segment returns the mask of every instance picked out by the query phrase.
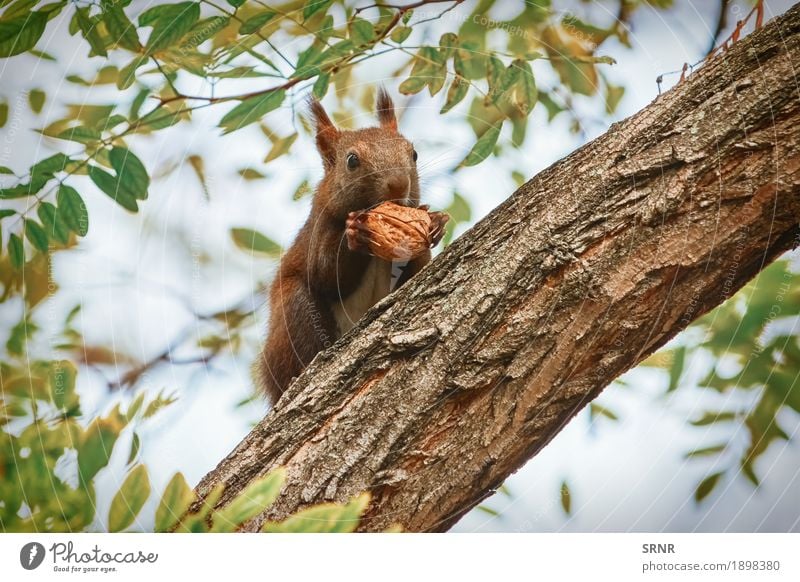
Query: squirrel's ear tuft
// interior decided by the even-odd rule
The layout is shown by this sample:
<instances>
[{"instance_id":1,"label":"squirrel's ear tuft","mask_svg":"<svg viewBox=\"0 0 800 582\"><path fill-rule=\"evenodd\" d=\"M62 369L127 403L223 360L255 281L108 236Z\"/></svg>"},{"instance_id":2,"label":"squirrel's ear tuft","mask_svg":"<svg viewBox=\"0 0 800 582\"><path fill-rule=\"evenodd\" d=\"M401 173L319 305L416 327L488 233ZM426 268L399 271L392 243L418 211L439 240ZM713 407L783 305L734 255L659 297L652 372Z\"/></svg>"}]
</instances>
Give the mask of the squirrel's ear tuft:
<instances>
[{"instance_id":1,"label":"squirrel's ear tuft","mask_svg":"<svg viewBox=\"0 0 800 582\"><path fill-rule=\"evenodd\" d=\"M376 109L378 118L381 126L392 131L397 131L397 121L394 109L393 101L384 87L380 87L377 94Z\"/></svg>"},{"instance_id":2,"label":"squirrel's ear tuft","mask_svg":"<svg viewBox=\"0 0 800 582\"><path fill-rule=\"evenodd\" d=\"M339 134L338 130L333 124L319 101L312 98L309 101L309 109L313 118L315 123L317 148L326 165L334 163L336 152L336 144Z\"/></svg>"}]
</instances>

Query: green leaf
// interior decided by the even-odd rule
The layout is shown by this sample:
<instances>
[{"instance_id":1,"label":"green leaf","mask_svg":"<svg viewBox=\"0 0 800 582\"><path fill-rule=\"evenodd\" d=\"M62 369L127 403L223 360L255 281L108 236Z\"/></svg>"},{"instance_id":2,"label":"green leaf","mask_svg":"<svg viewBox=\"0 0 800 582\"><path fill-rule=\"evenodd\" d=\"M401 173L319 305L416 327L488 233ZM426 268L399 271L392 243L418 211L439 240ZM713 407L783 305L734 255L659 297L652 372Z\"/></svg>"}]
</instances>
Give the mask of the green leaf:
<instances>
[{"instance_id":1,"label":"green leaf","mask_svg":"<svg viewBox=\"0 0 800 582\"><path fill-rule=\"evenodd\" d=\"M63 153L59 152L34 164L30 169L30 174L50 178L56 173L64 171L66 166L71 162L70 158Z\"/></svg>"},{"instance_id":2,"label":"green leaf","mask_svg":"<svg viewBox=\"0 0 800 582\"><path fill-rule=\"evenodd\" d=\"M6 58L17 55L34 48L45 29L48 19L44 12L31 12L26 15L8 20L0 20L0 58Z\"/></svg>"},{"instance_id":3,"label":"green leaf","mask_svg":"<svg viewBox=\"0 0 800 582\"><path fill-rule=\"evenodd\" d=\"M138 212L138 207L136 197L132 195L129 191L122 186L118 179L96 166L89 166L89 177L101 190L124 208L132 212Z\"/></svg>"},{"instance_id":4,"label":"green leaf","mask_svg":"<svg viewBox=\"0 0 800 582\"><path fill-rule=\"evenodd\" d=\"M130 63L121 69L117 81L117 88L121 90L127 89L133 84L136 79L136 69L148 62L148 58L144 56L137 56Z\"/></svg>"},{"instance_id":5,"label":"green leaf","mask_svg":"<svg viewBox=\"0 0 800 582\"><path fill-rule=\"evenodd\" d=\"M268 522L263 525L261 532L288 533L300 532L315 533L347 533L355 531L362 515L370 503L370 493L361 493L345 505L330 503L321 504L298 512L281 522Z\"/></svg>"},{"instance_id":6,"label":"green leaf","mask_svg":"<svg viewBox=\"0 0 800 582\"><path fill-rule=\"evenodd\" d=\"M254 230L245 228L232 228L231 235L234 242L239 248L251 253L261 253L273 257L279 256L281 251L281 247L266 236Z\"/></svg>"},{"instance_id":7,"label":"green leaf","mask_svg":"<svg viewBox=\"0 0 800 582\"><path fill-rule=\"evenodd\" d=\"M323 98L327 92L330 80L330 73L321 73L317 78L314 84L312 91L313 96L319 100Z\"/></svg>"},{"instance_id":8,"label":"green leaf","mask_svg":"<svg viewBox=\"0 0 800 582\"><path fill-rule=\"evenodd\" d=\"M590 418L594 418L598 416L604 416L609 419L614 421L618 420L618 416L612 411L607 408L596 403L592 402L589 409L590 413Z\"/></svg>"},{"instance_id":9,"label":"green leaf","mask_svg":"<svg viewBox=\"0 0 800 582\"><path fill-rule=\"evenodd\" d=\"M718 483L724 472L718 472L706 477L697 487L694 494L695 501L699 503L711 493Z\"/></svg>"},{"instance_id":10,"label":"green leaf","mask_svg":"<svg viewBox=\"0 0 800 582\"><path fill-rule=\"evenodd\" d=\"M621 86L614 86L606 82L606 112L610 115L615 112L625 92L625 87Z\"/></svg>"},{"instance_id":11,"label":"green leaf","mask_svg":"<svg viewBox=\"0 0 800 582\"><path fill-rule=\"evenodd\" d=\"M529 62L517 59L512 62L511 67L515 67L518 71L514 77L515 81L509 96L512 104L519 110L522 115L527 116L533 109L538 99L538 93L533 74Z\"/></svg>"},{"instance_id":12,"label":"green leaf","mask_svg":"<svg viewBox=\"0 0 800 582\"><path fill-rule=\"evenodd\" d=\"M415 94L424 89L427 85L427 80L422 77L409 77L402 82L399 87L400 92L407 95L411 94Z\"/></svg>"},{"instance_id":13,"label":"green leaf","mask_svg":"<svg viewBox=\"0 0 800 582\"><path fill-rule=\"evenodd\" d=\"M176 44L185 34L189 32L200 17L200 6L195 2L183 2L175 4L157 6L146 11L139 17L139 26L152 26L153 28L147 43L147 52L152 53L171 47Z\"/></svg>"},{"instance_id":14,"label":"green leaf","mask_svg":"<svg viewBox=\"0 0 800 582\"><path fill-rule=\"evenodd\" d=\"M246 1L247 0L226 0L228 4L234 7L234 8L238 8L242 6Z\"/></svg>"},{"instance_id":15,"label":"green leaf","mask_svg":"<svg viewBox=\"0 0 800 582\"><path fill-rule=\"evenodd\" d=\"M96 55L106 57L107 53L102 39L97 29L97 21L89 16L89 8L76 8L76 19L78 26L81 31L82 35L89 44Z\"/></svg>"},{"instance_id":16,"label":"green leaf","mask_svg":"<svg viewBox=\"0 0 800 582\"><path fill-rule=\"evenodd\" d=\"M562 481L560 492L561 505L565 513L568 515L571 513L571 494L570 489L566 481Z\"/></svg>"},{"instance_id":17,"label":"green leaf","mask_svg":"<svg viewBox=\"0 0 800 582\"><path fill-rule=\"evenodd\" d=\"M685 364L686 351L687 351L685 346L680 346L673 351L672 360L669 370L669 383L667 392L671 392L678 388Z\"/></svg>"},{"instance_id":18,"label":"green leaf","mask_svg":"<svg viewBox=\"0 0 800 582\"><path fill-rule=\"evenodd\" d=\"M151 488L146 466L139 464L129 474L118 492L113 498L109 512L108 524L110 532L119 532L129 527L141 510L144 504L150 495Z\"/></svg>"},{"instance_id":19,"label":"green leaf","mask_svg":"<svg viewBox=\"0 0 800 582\"><path fill-rule=\"evenodd\" d=\"M59 214L57 208L52 204L48 202L41 202L36 210L48 237L65 245L69 240L70 229L66 224L63 215Z\"/></svg>"},{"instance_id":20,"label":"green leaf","mask_svg":"<svg viewBox=\"0 0 800 582\"><path fill-rule=\"evenodd\" d=\"M141 440L138 433L134 432L132 438L131 444L131 448L128 459L127 464L129 465L135 461L138 455L141 445Z\"/></svg>"},{"instance_id":21,"label":"green leaf","mask_svg":"<svg viewBox=\"0 0 800 582\"><path fill-rule=\"evenodd\" d=\"M228 134L249 124L257 121L262 117L271 111L278 108L284 100L285 95L285 91L281 89L245 99L225 115L220 122L219 126L224 129L224 134Z\"/></svg>"},{"instance_id":22,"label":"green leaf","mask_svg":"<svg viewBox=\"0 0 800 582\"><path fill-rule=\"evenodd\" d=\"M145 167L139 158L129 150L123 147L113 147L109 155L111 163L117 174L117 179L121 185L130 195L139 200L145 200L148 195L148 191L150 180Z\"/></svg>"},{"instance_id":23,"label":"green leaf","mask_svg":"<svg viewBox=\"0 0 800 582\"><path fill-rule=\"evenodd\" d=\"M72 187L62 184L59 188L57 195L57 201L58 211L64 222L70 230L81 236L85 236L88 232L88 214L85 203L77 191Z\"/></svg>"},{"instance_id":24,"label":"green leaf","mask_svg":"<svg viewBox=\"0 0 800 582\"><path fill-rule=\"evenodd\" d=\"M13 267L20 269L24 262L24 254L22 241L17 235L12 233L9 237L8 246L10 261Z\"/></svg>"},{"instance_id":25,"label":"green leaf","mask_svg":"<svg viewBox=\"0 0 800 582\"><path fill-rule=\"evenodd\" d=\"M366 20L359 18L354 18L349 25L349 36L356 46L361 46L369 44L375 37L375 32L372 23Z\"/></svg>"},{"instance_id":26,"label":"green leaf","mask_svg":"<svg viewBox=\"0 0 800 582\"><path fill-rule=\"evenodd\" d=\"M8 119L9 107L8 103L4 101L0 101L0 128L4 127Z\"/></svg>"},{"instance_id":27,"label":"green leaf","mask_svg":"<svg viewBox=\"0 0 800 582\"><path fill-rule=\"evenodd\" d=\"M685 459L700 457L709 456L720 453L726 449L727 445L725 444L720 444L718 445L696 449L695 449L686 453L684 456Z\"/></svg>"},{"instance_id":28,"label":"green leaf","mask_svg":"<svg viewBox=\"0 0 800 582\"><path fill-rule=\"evenodd\" d=\"M393 29L392 33L390 35L390 39L398 44L402 44L410 35L412 31L412 28L407 26L400 26Z\"/></svg>"},{"instance_id":29,"label":"green leaf","mask_svg":"<svg viewBox=\"0 0 800 582\"><path fill-rule=\"evenodd\" d=\"M502 121L499 124L491 126L482 134L466 157L461 163L462 166L472 166L478 164L484 160L490 155L499 137L502 127Z\"/></svg>"},{"instance_id":30,"label":"green leaf","mask_svg":"<svg viewBox=\"0 0 800 582\"><path fill-rule=\"evenodd\" d=\"M50 361L48 377L51 397L54 404L58 410L62 410L73 407L77 404L78 398L75 390L75 386L77 375L77 368L72 362L65 360Z\"/></svg>"},{"instance_id":31,"label":"green leaf","mask_svg":"<svg viewBox=\"0 0 800 582\"><path fill-rule=\"evenodd\" d=\"M249 18L242 24L239 30L239 35L245 35L254 33L271 20L278 14L276 12L269 10L262 10Z\"/></svg>"},{"instance_id":32,"label":"green leaf","mask_svg":"<svg viewBox=\"0 0 800 582\"><path fill-rule=\"evenodd\" d=\"M265 158L263 163L267 163L287 153L299 135L294 133L289 136L273 140L273 145L269 152Z\"/></svg>"},{"instance_id":33,"label":"green leaf","mask_svg":"<svg viewBox=\"0 0 800 582\"><path fill-rule=\"evenodd\" d=\"M188 485L182 473L178 472L172 478L165 489L155 515L155 532L165 532L170 530L177 522L195 500L195 496L192 490Z\"/></svg>"},{"instance_id":34,"label":"green leaf","mask_svg":"<svg viewBox=\"0 0 800 582\"><path fill-rule=\"evenodd\" d=\"M25 227L24 229L26 237L36 249L42 252L47 252L49 248L49 240L45 231L41 225L30 219L26 219L24 222Z\"/></svg>"},{"instance_id":35,"label":"green leaf","mask_svg":"<svg viewBox=\"0 0 800 582\"><path fill-rule=\"evenodd\" d=\"M694 426L705 426L719 422L727 422L735 420L740 416L734 412L706 412L703 416L698 419L689 422Z\"/></svg>"},{"instance_id":36,"label":"green leaf","mask_svg":"<svg viewBox=\"0 0 800 582\"><path fill-rule=\"evenodd\" d=\"M102 6L103 13L102 17L110 36L111 43L117 45L134 52L138 52L142 48L135 25L129 20L122 7L109 0L104 0Z\"/></svg>"},{"instance_id":37,"label":"green leaf","mask_svg":"<svg viewBox=\"0 0 800 582\"><path fill-rule=\"evenodd\" d=\"M80 482L87 485L101 469L107 465L119 434L123 427L115 418L95 418L83 433L77 447L78 453L78 471Z\"/></svg>"},{"instance_id":38,"label":"green leaf","mask_svg":"<svg viewBox=\"0 0 800 582\"><path fill-rule=\"evenodd\" d=\"M212 514L213 525L211 529L212 532L227 532L234 531L237 527L261 513L275 501L285 481L286 473L284 468L278 468L267 475L252 482L226 506Z\"/></svg>"},{"instance_id":39,"label":"green leaf","mask_svg":"<svg viewBox=\"0 0 800 582\"><path fill-rule=\"evenodd\" d=\"M28 94L28 100L32 111L38 114L42 111L46 98L45 92L39 89L32 89Z\"/></svg>"},{"instance_id":40,"label":"green leaf","mask_svg":"<svg viewBox=\"0 0 800 582\"><path fill-rule=\"evenodd\" d=\"M308 20L315 14L321 11L325 11L332 4L332 0L307 0L304 6L303 11L303 16L304 20Z\"/></svg>"},{"instance_id":41,"label":"green leaf","mask_svg":"<svg viewBox=\"0 0 800 582\"><path fill-rule=\"evenodd\" d=\"M448 90L445 104L439 113L445 113L461 101L463 100L467 93L469 88L469 82L457 74L453 79Z\"/></svg>"}]
</instances>

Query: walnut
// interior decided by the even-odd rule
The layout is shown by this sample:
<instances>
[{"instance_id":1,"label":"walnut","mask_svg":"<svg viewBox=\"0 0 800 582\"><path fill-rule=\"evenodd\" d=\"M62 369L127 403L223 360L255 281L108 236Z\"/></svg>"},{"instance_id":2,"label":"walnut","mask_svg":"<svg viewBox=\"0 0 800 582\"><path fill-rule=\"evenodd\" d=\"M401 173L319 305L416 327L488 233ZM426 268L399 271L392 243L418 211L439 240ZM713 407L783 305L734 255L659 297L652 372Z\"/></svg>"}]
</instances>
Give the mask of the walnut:
<instances>
[{"instance_id":1,"label":"walnut","mask_svg":"<svg viewBox=\"0 0 800 582\"><path fill-rule=\"evenodd\" d=\"M415 207L402 206L392 202L385 202L369 210L351 213L347 221L347 236L349 248L370 254L388 261L412 260L439 242L444 232L444 227L450 217L444 212L430 212L427 206Z\"/></svg>"}]
</instances>

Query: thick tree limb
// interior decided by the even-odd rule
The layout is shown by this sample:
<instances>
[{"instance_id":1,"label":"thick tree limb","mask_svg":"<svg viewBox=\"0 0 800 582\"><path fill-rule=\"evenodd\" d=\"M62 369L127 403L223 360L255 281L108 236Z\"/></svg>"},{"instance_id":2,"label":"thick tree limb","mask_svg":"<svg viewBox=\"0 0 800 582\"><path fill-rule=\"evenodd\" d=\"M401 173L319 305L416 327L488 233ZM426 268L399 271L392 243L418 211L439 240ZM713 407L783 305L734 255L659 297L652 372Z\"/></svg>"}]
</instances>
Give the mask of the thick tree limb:
<instances>
[{"instance_id":1,"label":"thick tree limb","mask_svg":"<svg viewBox=\"0 0 800 582\"><path fill-rule=\"evenodd\" d=\"M536 176L444 252L409 283L370 311L353 331L315 359L271 413L196 488L205 497L216 483L226 484L222 506L252 479L281 464L288 468L288 485L274 506L244 528L255 531L265 519L279 519L308 504L348 498L367 489L373 496L361 529L379 531L396 522L411 531L446 530L545 445L612 380L654 351L696 318L722 302L781 253L798 245L800 210L800 101L795 67L800 61L800 7L796 7L739 43L630 119L613 125L606 134Z\"/></svg>"}]
</instances>

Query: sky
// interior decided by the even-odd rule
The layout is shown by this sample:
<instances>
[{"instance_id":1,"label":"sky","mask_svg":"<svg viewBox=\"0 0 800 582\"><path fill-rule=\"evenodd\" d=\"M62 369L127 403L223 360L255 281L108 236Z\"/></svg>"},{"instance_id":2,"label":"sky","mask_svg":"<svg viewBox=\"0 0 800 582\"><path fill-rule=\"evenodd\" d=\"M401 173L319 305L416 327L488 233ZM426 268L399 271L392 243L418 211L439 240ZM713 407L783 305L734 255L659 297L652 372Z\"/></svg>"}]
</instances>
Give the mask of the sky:
<instances>
[{"instance_id":1,"label":"sky","mask_svg":"<svg viewBox=\"0 0 800 582\"><path fill-rule=\"evenodd\" d=\"M247 255L230 243L229 228L240 226L256 228L287 247L309 211L309 198L294 202L291 195L303 179L315 184L322 172L311 138L302 134L289 155L266 166L264 180L246 181L234 170L260 165L269 145L256 127L220 139L216 126L220 113L212 108L198 113L193 123L132 142L148 168L167 175L155 181L140 215L131 215L100 195L91 195L88 181L77 182L89 206L91 232L76 250L56 255L53 269L61 291L41 306L37 315L45 330L55 330L73 305L83 303L78 323L89 343L109 346L145 361L164 350L180 333L201 337L208 330L196 324L191 312L208 313L239 304L258 308L258 324L248 331L244 349L237 357L223 356L207 367L162 366L146 376L137 388L151 392L177 389L181 400L141 427L143 461L148 465L154 490L160 492L177 469L193 484L220 461L266 411L262 402L236 407L251 392L250 364L266 327L267 312L259 286L269 282L277 264ZM797 415L781 419L794 440L773 445L756 466L765 483L756 491L741 476L726 482L699 508L691 498L697 482L714 470L713 461L685 461L682 454L720 436L715 429L690 430L686 423L714 398L699 389L683 389L669 399L663 397L665 378L660 371L637 369L626 375L627 387L613 385L598 400L620 416L617 422L581 413L538 455L507 481L508 494L499 493L484 503L493 513L476 509L455 526L454 531L799 531L800 455ZM643 7L631 21L633 51L612 43L602 50L618 62L603 73L627 89L616 115L587 125L585 136L570 134L564 118L549 125L541 108L533 114L524 148L452 174L451 170L472 146L472 132L459 113L439 115L442 97L397 98L401 129L419 151L423 199L435 209L448 207L454 189L470 200L474 223L516 189L509 170L516 169L530 177L652 101L658 94L656 78L704 55L717 16L715 2L676 2L677 7L663 12ZM65 74L91 70L84 47L66 33L64 20L36 48L59 54L58 64L27 58L0 62L2 92L11 102L11 117L0 138L12 147L0 149L0 164L22 169L52 152L52 144L28 129L60 117L62 103L86 100L86 90L64 81ZM83 370L78 381L86 412L110 409L120 395L107 393L106 379L93 370ZM127 446L122 446L98 484L99 514L103 515L123 478ZM357 83L384 84L395 96L398 82L385 76L398 63L388 58L369 61L358 70ZM48 95L42 118L33 118L25 106L27 90L43 87ZM0 338L20 318L21 302L8 302L0 311ZM270 127L283 136L297 123L287 108L268 117ZM192 155L203 155L210 199L187 164L179 165ZM92 88L89 102L113 102L121 98L115 88ZM566 517L560 502L561 482L570 484L572 513ZM700 378L709 361L688 361L688 380ZM787 10L791 2L767 2L767 17ZM36 348L46 356L53 338L45 332ZM143 513L142 528L152 522L155 495ZM468 1L448 18L464 18L472 6ZM446 22L436 23L425 33L436 39ZM197 80L186 80L185 92L204 90ZM375 122L361 114L352 121L359 127ZM676 82L679 75L665 75L664 90ZM596 103L578 102L583 111L596 111ZM732 11L744 14L749 7L733 2ZM607 4L597 3L591 9L603 13ZM511 4L501 2L496 17Z\"/></svg>"}]
</instances>

